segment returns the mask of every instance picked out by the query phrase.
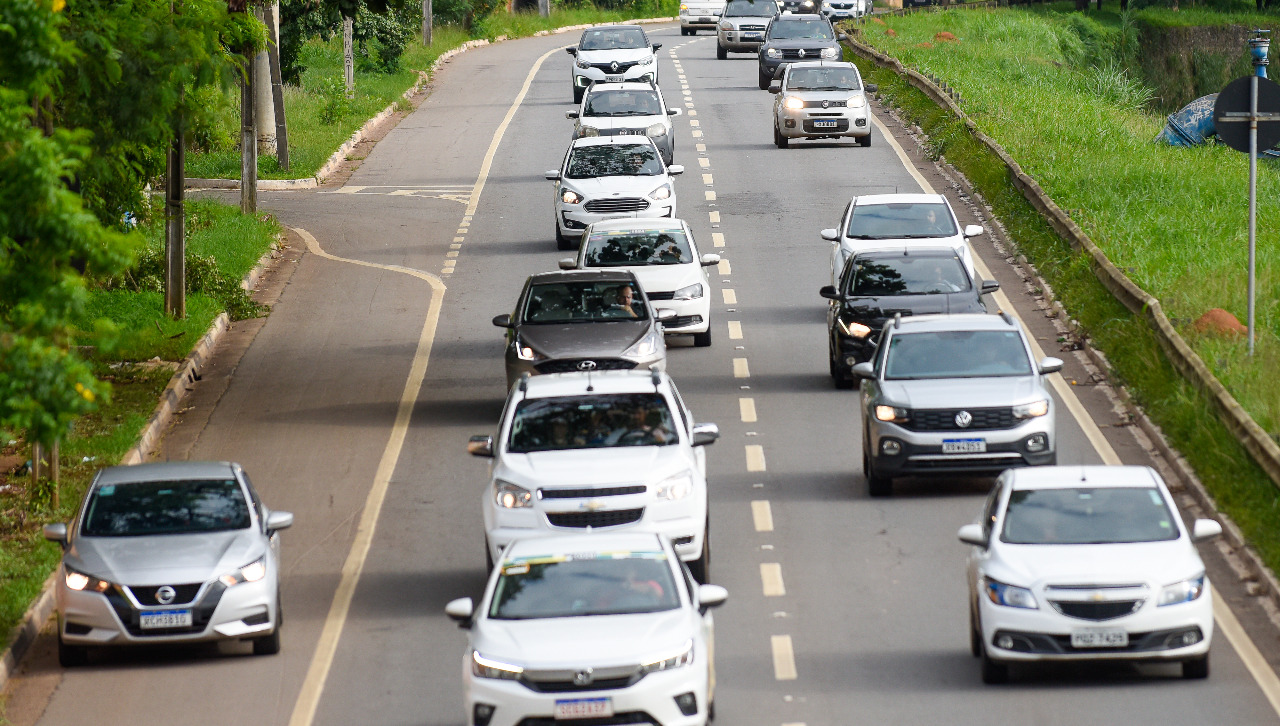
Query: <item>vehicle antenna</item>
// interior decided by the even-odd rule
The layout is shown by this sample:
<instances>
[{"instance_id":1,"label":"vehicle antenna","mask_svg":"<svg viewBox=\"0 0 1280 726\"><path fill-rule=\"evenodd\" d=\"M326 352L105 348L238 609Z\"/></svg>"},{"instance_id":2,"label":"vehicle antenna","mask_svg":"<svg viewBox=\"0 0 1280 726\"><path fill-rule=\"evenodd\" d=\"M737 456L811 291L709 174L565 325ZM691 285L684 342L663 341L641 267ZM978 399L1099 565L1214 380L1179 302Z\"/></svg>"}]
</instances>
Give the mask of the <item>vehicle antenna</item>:
<instances>
[{"instance_id":1,"label":"vehicle antenna","mask_svg":"<svg viewBox=\"0 0 1280 726\"><path fill-rule=\"evenodd\" d=\"M521 373L520 379L518 385L518 389L523 395L524 393L522 400L527 398L528 382L531 374L528 371Z\"/></svg>"},{"instance_id":2,"label":"vehicle antenna","mask_svg":"<svg viewBox=\"0 0 1280 726\"><path fill-rule=\"evenodd\" d=\"M588 392L593 392L594 388L592 380L592 372L590 369L586 371L587 375L588 383L586 390Z\"/></svg>"},{"instance_id":3,"label":"vehicle antenna","mask_svg":"<svg viewBox=\"0 0 1280 726\"><path fill-rule=\"evenodd\" d=\"M895 313L894 318L894 328L896 329L900 328L901 318L901 313Z\"/></svg>"},{"instance_id":4,"label":"vehicle antenna","mask_svg":"<svg viewBox=\"0 0 1280 726\"><path fill-rule=\"evenodd\" d=\"M655 388L655 393L660 391L661 374L656 363L650 365L651 380Z\"/></svg>"}]
</instances>

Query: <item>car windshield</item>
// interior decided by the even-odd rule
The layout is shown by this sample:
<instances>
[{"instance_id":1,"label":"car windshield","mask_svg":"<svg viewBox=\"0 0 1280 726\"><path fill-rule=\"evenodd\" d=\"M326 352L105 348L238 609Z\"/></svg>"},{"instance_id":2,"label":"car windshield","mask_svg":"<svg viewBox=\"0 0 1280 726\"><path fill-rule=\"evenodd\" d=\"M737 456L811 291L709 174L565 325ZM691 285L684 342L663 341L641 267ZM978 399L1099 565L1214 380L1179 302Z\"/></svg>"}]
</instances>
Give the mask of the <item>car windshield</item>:
<instances>
[{"instance_id":1,"label":"car windshield","mask_svg":"<svg viewBox=\"0 0 1280 726\"><path fill-rule=\"evenodd\" d=\"M961 292L972 288L959 257L915 257L897 256L891 258L869 259L856 258L852 264L853 268L845 278L847 284L845 294L863 297L894 296Z\"/></svg>"},{"instance_id":2,"label":"car windshield","mask_svg":"<svg viewBox=\"0 0 1280 726\"><path fill-rule=\"evenodd\" d=\"M503 562L488 614L490 618L512 620L659 612L677 609L680 604L673 572L665 552L615 552L592 552L510 559Z\"/></svg>"},{"instance_id":3,"label":"car windshield","mask_svg":"<svg viewBox=\"0 0 1280 726\"><path fill-rule=\"evenodd\" d=\"M828 67L812 67L810 68L793 68L788 77L788 90L808 90L817 91L821 90L840 91L846 90L850 91L862 89L857 71L851 68Z\"/></svg>"},{"instance_id":4,"label":"car windshield","mask_svg":"<svg viewBox=\"0 0 1280 726\"><path fill-rule=\"evenodd\" d=\"M609 176L651 176L663 174L664 169L655 147L643 144L602 144L576 147L573 151L568 162L565 177L573 179L579 179Z\"/></svg>"},{"instance_id":5,"label":"car windshield","mask_svg":"<svg viewBox=\"0 0 1280 726\"><path fill-rule=\"evenodd\" d=\"M732 0L726 7L723 13L723 17L771 17L778 14L778 6L771 0Z\"/></svg>"},{"instance_id":6,"label":"car windshield","mask_svg":"<svg viewBox=\"0 0 1280 726\"><path fill-rule=\"evenodd\" d=\"M769 38L777 40L790 39L818 39L833 40L834 36L830 24L822 20L796 20L787 22L774 21L770 27Z\"/></svg>"},{"instance_id":7,"label":"car windshield","mask_svg":"<svg viewBox=\"0 0 1280 726\"><path fill-rule=\"evenodd\" d=\"M609 281L605 282L560 282L531 285L520 319L521 324L544 324L587 323L617 321L641 321L649 319L647 307L633 285L624 281Z\"/></svg>"},{"instance_id":8,"label":"car windshield","mask_svg":"<svg viewBox=\"0 0 1280 726\"><path fill-rule=\"evenodd\" d=\"M1012 544L1101 544L1167 541L1177 539L1180 535L1171 513L1158 489L1147 487L1121 488L1081 488L1019 490L1012 492L1005 516L1001 537L1001 541Z\"/></svg>"},{"instance_id":9,"label":"car windshield","mask_svg":"<svg viewBox=\"0 0 1280 726\"><path fill-rule=\"evenodd\" d=\"M582 35L579 46L580 50L637 49L648 47L646 36L641 29L635 28L601 28L586 30Z\"/></svg>"},{"instance_id":10,"label":"car windshield","mask_svg":"<svg viewBox=\"0 0 1280 726\"><path fill-rule=\"evenodd\" d=\"M651 116L662 115L663 111L657 93L653 91L615 90L589 94L582 116L591 117L638 116Z\"/></svg>"},{"instance_id":11,"label":"car windshield","mask_svg":"<svg viewBox=\"0 0 1280 726\"><path fill-rule=\"evenodd\" d=\"M687 264L694 262L691 247L683 229L678 226L666 229L617 229L591 233L586 243L584 257L585 267L608 267L638 265L664 265Z\"/></svg>"},{"instance_id":12,"label":"car windshield","mask_svg":"<svg viewBox=\"0 0 1280 726\"><path fill-rule=\"evenodd\" d=\"M855 205L845 236L857 239L890 239L943 237L958 234L953 217L945 204L933 202L920 203L898 203Z\"/></svg>"},{"instance_id":13,"label":"car windshield","mask_svg":"<svg viewBox=\"0 0 1280 726\"><path fill-rule=\"evenodd\" d=\"M85 536L120 537L214 532L247 528L251 523L249 508L239 483L233 479L144 482L102 485L93 492L86 506L84 520L80 533Z\"/></svg>"},{"instance_id":14,"label":"car windshield","mask_svg":"<svg viewBox=\"0 0 1280 726\"><path fill-rule=\"evenodd\" d=\"M892 336L885 363L885 379L915 379L1026 376L1032 373L1031 363L1020 334L1014 331L940 331L896 334Z\"/></svg>"},{"instance_id":15,"label":"car windshield","mask_svg":"<svg viewBox=\"0 0 1280 726\"><path fill-rule=\"evenodd\" d=\"M665 398L659 393L650 393L586 395L522 400L514 412L507 452L515 453L575 449L672 445L679 442L672 416Z\"/></svg>"}]
</instances>

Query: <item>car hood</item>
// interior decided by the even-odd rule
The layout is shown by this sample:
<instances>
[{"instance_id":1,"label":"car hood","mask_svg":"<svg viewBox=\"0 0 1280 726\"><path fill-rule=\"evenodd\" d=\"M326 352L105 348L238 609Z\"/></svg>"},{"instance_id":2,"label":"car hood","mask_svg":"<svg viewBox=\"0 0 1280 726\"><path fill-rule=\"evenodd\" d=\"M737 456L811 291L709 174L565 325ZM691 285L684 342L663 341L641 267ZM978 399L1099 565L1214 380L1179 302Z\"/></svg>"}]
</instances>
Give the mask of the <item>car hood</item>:
<instances>
[{"instance_id":1,"label":"car hood","mask_svg":"<svg viewBox=\"0 0 1280 726\"><path fill-rule=\"evenodd\" d=\"M720 15L723 11L726 3L713 1L709 2L699 2L695 0L691 2L686 0L685 4L689 15Z\"/></svg>"},{"instance_id":2,"label":"car hood","mask_svg":"<svg viewBox=\"0 0 1280 726\"><path fill-rule=\"evenodd\" d=\"M128 585L156 585L203 582L244 566L262 556L265 551L262 533L251 527L227 532L141 537L77 537L64 558L69 566L105 580Z\"/></svg>"},{"instance_id":3,"label":"car hood","mask_svg":"<svg viewBox=\"0 0 1280 726\"><path fill-rule=\"evenodd\" d=\"M588 199L608 198L612 196L648 198L648 194L665 183L670 183L669 177L665 175L643 176L608 176L585 178L564 178L561 185L575 189Z\"/></svg>"},{"instance_id":4,"label":"car hood","mask_svg":"<svg viewBox=\"0 0 1280 726\"><path fill-rule=\"evenodd\" d=\"M660 115L649 115L645 116L585 116L580 119L580 125L594 127L601 130L618 129L646 129L651 125L663 122L664 117Z\"/></svg>"},{"instance_id":5,"label":"car hood","mask_svg":"<svg viewBox=\"0 0 1280 726\"><path fill-rule=\"evenodd\" d=\"M615 357L634 344L650 329L650 320L615 320L610 321L557 324L523 325L519 329L518 336L522 344L532 347L536 351L551 358L580 357Z\"/></svg>"},{"instance_id":6,"label":"car hood","mask_svg":"<svg viewBox=\"0 0 1280 726\"><path fill-rule=\"evenodd\" d=\"M592 63L607 63L615 60L621 63L638 61L653 55L651 48L643 47L644 48L625 49L579 50L576 58Z\"/></svg>"},{"instance_id":7,"label":"car hood","mask_svg":"<svg viewBox=\"0 0 1280 726\"><path fill-rule=\"evenodd\" d=\"M542 451L525 454L508 452L503 454L501 466L493 473L496 478L514 478L523 482L544 482L558 487L593 486L627 483L655 482L679 471L689 470L689 463L682 454L680 443L663 446L606 447L557 451Z\"/></svg>"},{"instance_id":8,"label":"car hood","mask_svg":"<svg viewBox=\"0 0 1280 726\"><path fill-rule=\"evenodd\" d=\"M721 17L722 22L728 20L736 29L744 24L751 25L767 25L773 16L732 16L730 17Z\"/></svg>"},{"instance_id":9,"label":"car hood","mask_svg":"<svg viewBox=\"0 0 1280 726\"><path fill-rule=\"evenodd\" d=\"M1019 545L995 543L995 556L988 564L988 574L997 579L1025 587L1049 585L1119 585L1147 583L1160 587L1202 574L1205 567L1184 536L1172 541L1120 544L1088 545Z\"/></svg>"},{"instance_id":10,"label":"car hood","mask_svg":"<svg viewBox=\"0 0 1280 726\"><path fill-rule=\"evenodd\" d=\"M1013 377L924 379L920 380L881 380L884 401L907 408L938 409L963 407L986 408L1017 405L1048 397L1035 375Z\"/></svg>"},{"instance_id":11,"label":"car hood","mask_svg":"<svg viewBox=\"0 0 1280 726\"><path fill-rule=\"evenodd\" d=\"M797 39L766 39L764 47L768 48L789 49L818 49L838 46L837 40L831 39L799 38Z\"/></svg>"},{"instance_id":12,"label":"car hood","mask_svg":"<svg viewBox=\"0 0 1280 726\"><path fill-rule=\"evenodd\" d=\"M842 319L862 322L877 330L887 320L899 313L904 316L930 314L951 314L985 312L973 291L966 292L855 298L846 301L843 307Z\"/></svg>"},{"instance_id":13,"label":"car hood","mask_svg":"<svg viewBox=\"0 0 1280 726\"><path fill-rule=\"evenodd\" d=\"M520 620L481 620L482 626L472 630L472 647L487 657L521 665L527 669L576 669L580 668L637 665L677 650L693 636L685 610L678 609L657 613L648 613Z\"/></svg>"}]
</instances>

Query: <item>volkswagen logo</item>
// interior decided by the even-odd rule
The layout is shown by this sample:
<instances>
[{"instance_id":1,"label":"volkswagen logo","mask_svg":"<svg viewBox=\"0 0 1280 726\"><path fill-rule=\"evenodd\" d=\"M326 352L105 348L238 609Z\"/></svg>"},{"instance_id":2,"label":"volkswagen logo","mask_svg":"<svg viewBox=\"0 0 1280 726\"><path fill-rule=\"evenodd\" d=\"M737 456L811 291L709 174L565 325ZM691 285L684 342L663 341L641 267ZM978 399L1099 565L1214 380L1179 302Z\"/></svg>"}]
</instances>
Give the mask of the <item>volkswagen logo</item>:
<instances>
[{"instance_id":1,"label":"volkswagen logo","mask_svg":"<svg viewBox=\"0 0 1280 726\"><path fill-rule=\"evenodd\" d=\"M581 371L588 371L595 370L597 366L596 362L592 360L583 360L577 364L576 368Z\"/></svg>"},{"instance_id":2,"label":"volkswagen logo","mask_svg":"<svg viewBox=\"0 0 1280 726\"><path fill-rule=\"evenodd\" d=\"M798 53L799 58L803 58L807 55L806 54L804 49L800 49Z\"/></svg>"},{"instance_id":3,"label":"volkswagen logo","mask_svg":"<svg viewBox=\"0 0 1280 726\"><path fill-rule=\"evenodd\" d=\"M172 603L176 596L176 591L173 587L165 585L157 588L155 595L157 602L163 605L167 605Z\"/></svg>"},{"instance_id":4,"label":"volkswagen logo","mask_svg":"<svg viewBox=\"0 0 1280 726\"><path fill-rule=\"evenodd\" d=\"M831 102L827 100L823 100L821 105L823 109L829 108L830 103Z\"/></svg>"},{"instance_id":5,"label":"volkswagen logo","mask_svg":"<svg viewBox=\"0 0 1280 726\"><path fill-rule=\"evenodd\" d=\"M963 410L956 414L954 420L956 425L960 428L967 428L972 423L973 419L972 415L967 411Z\"/></svg>"},{"instance_id":6,"label":"volkswagen logo","mask_svg":"<svg viewBox=\"0 0 1280 726\"><path fill-rule=\"evenodd\" d=\"M586 668L586 669L575 672L573 676L573 681L574 685L579 687L588 685L593 682L593 668Z\"/></svg>"},{"instance_id":7,"label":"volkswagen logo","mask_svg":"<svg viewBox=\"0 0 1280 726\"><path fill-rule=\"evenodd\" d=\"M617 61L613 61L610 66L612 72L616 73L619 69L619 64Z\"/></svg>"}]
</instances>

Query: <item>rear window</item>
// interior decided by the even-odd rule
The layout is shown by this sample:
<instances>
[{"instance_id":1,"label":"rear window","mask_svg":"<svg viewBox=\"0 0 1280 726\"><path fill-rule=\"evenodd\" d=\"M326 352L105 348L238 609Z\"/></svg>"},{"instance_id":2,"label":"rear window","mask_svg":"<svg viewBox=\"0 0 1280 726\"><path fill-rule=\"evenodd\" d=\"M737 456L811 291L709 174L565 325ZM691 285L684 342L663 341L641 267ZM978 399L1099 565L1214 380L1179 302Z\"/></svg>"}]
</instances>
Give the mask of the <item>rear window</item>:
<instances>
[{"instance_id":1,"label":"rear window","mask_svg":"<svg viewBox=\"0 0 1280 726\"><path fill-rule=\"evenodd\" d=\"M935 202L916 203L861 204L855 206L845 235L855 239L898 239L927 238L951 236L958 233L953 217L945 204Z\"/></svg>"},{"instance_id":2,"label":"rear window","mask_svg":"<svg viewBox=\"0 0 1280 726\"><path fill-rule=\"evenodd\" d=\"M142 482L100 486L95 490L86 506L86 513L80 534L87 536L133 536L213 532L248 528L251 522L248 506L239 482L232 480Z\"/></svg>"},{"instance_id":3,"label":"rear window","mask_svg":"<svg viewBox=\"0 0 1280 726\"><path fill-rule=\"evenodd\" d=\"M679 227L659 230L647 229L617 229L594 233L587 240L584 259L587 267L605 267L639 265L664 265L685 264L694 262L691 247L683 229Z\"/></svg>"},{"instance_id":4,"label":"rear window","mask_svg":"<svg viewBox=\"0 0 1280 726\"><path fill-rule=\"evenodd\" d=\"M519 453L569 449L672 445L678 442L674 421L666 400L660 393L648 393L571 396L543 399L528 399L520 402L515 410L508 446L508 452Z\"/></svg>"}]
</instances>

